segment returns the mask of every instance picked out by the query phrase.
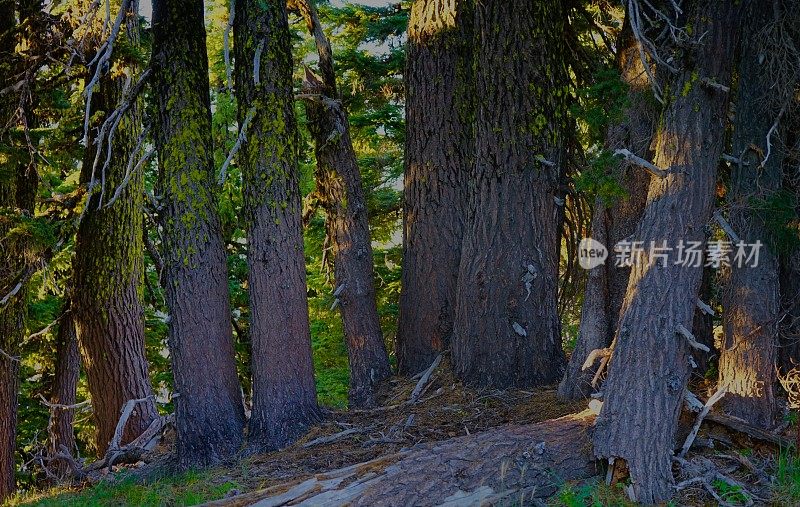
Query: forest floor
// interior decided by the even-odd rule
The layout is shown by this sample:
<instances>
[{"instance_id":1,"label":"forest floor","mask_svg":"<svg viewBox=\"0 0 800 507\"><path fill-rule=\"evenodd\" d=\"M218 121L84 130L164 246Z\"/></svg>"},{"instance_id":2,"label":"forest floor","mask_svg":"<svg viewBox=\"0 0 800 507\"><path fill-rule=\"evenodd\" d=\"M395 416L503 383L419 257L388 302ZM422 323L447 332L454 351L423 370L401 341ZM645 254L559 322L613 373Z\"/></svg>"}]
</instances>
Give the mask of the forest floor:
<instances>
[{"instance_id":1,"label":"forest floor","mask_svg":"<svg viewBox=\"0 0 800 507\"><path fill-rule=\"evenodd\" d=\"M449 365L443 363L433 374L415 404L410 402L417 379L393 378L382 387L379 408L366 411L328 411L325 421L312 429L301 441L282 451L245 458L232 465L208 471L172 474L168 457L171 453L169 437L153 463L131 470L119 470L100 483L66 490L62 488L18 498L11 505L193 505L260 490L324 472L372 460L420 444L473 434L508 424L527 425L585 410L587 402L564 403L558 400L554 386L533 391L523 390L493 391L466 388L451 375ZM676 465L676 480L681 486L673 505L800 505L800 463L786 452L710 422L705 422L685 466ZM596 478L582 483L564 484L548 504L555 506L581 506L634 505L626 500L621 488L608 487ZM685 435L693 421L687 416L683 423ZM705 477L704 481L697 480L698 473Z\"/></svg>"}]
</instances>

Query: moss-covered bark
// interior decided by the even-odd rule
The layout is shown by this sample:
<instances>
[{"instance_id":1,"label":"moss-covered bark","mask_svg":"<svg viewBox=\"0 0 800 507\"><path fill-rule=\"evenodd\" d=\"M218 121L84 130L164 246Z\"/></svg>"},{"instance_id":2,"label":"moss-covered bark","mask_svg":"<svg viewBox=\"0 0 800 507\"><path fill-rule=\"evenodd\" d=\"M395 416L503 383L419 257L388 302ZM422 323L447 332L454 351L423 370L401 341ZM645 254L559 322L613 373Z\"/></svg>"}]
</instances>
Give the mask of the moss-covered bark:
<instances>
[{"instance_id":1,"label":"moss-covered bark","mask_svg":"<svg viewBox=\"0 0 800 507\"><path fill-rule=\"evenodd\" d=\"M178 460L182 466L207 465L226 459L239 450L243 442L244 411L235 365L229 300L226 258L216 203L211 124L209 83L204 21L203 0L158 0L153 2L153 89L157 113L156 143L159 153L159 193L163 198L160 217L164 239L162 247L166 299L170 314L169 336L174 378Z\"/></svg>"},{"instance_id":2,"label":"moss-covered bark","mask_svg":"<svg viewBox=\"0 0 800 507\"><path fill-rule=\"evenodd\" d=\"M245 212L248 243L249 287L251 319L253 389L253 406L249 429L249 445L255 449L282 447L297 438L319 417L312 361L301 218L301 200L298 186L296 128L293 106L291 43L285 1L241 0L236 3L235 30L236 82L240 126L251 111L253 116L238 158L243 177Z\"/></svg>"},{"instance_id":3,"label":"moss-covered bark","mask_svg":"<svg viewBox=\"0 0 800 507\"><path fill-rule=\"evenodd\" d=\"M495 387L528 386L553 383L562 376L565 360L561 345L560 322L557 310L557 290L561 212L555 200L560 194L561 167L565 162L565 130L568 125L567 111L569 82L565 61L566 43L563 37L566 15L564 2L516 0L486 0L475 10L476 134L476 170L469 189L469 222L465 229L457 294L457 308L452 341L453 361L457 375L468 383Z\"/></svg>"},{"instance_id":4,"label":"moss-covered bark","mask_svg":"<svg viewBox=\"0 0 800 507\"><path fill-rule=\"evenodd\" d=\"M473 4L473 0L418 0L413 3L409 25L405 76L406 96L406 125L402 288L396 347L399 372L413 374L426 369L438 354L447 347L453 330L456 290L464 229L468 215L468 185L474 162Z\"/></svg>"},{"instance_id":5,"label":"moss-covered bark","mask_svg":"<svg viewBox=\"0 0 800 507\"><path fill-rule=\"evenodd\" d=\"M125 79L138 80L135 64L118 59L110 72L103 77L92 96L93 123L81 170L81 183L90 189L90 196L77 233L73 284L72 311L91 396L97 433L96 448L101 457L113 437L124 404L131 399L141 399L152 395L145 349L144 316L142 297L144 266L142 234L144 177L141 169L130 175L126 185L115 201L110 203L117 190L125 182L128 171L142 155L138 141L142 127L142 102L136 99L115 130L109 144L106 135L98 144L99 128L115 110L124 98ZM127 443L140 435L159 414L152 399L139 405L126 426L122 443ZM138 40L138 27L131 23L125 37L131 44ZM128 14L132 19L139 14L132 12Z\"/></svg>"}]
</instances>

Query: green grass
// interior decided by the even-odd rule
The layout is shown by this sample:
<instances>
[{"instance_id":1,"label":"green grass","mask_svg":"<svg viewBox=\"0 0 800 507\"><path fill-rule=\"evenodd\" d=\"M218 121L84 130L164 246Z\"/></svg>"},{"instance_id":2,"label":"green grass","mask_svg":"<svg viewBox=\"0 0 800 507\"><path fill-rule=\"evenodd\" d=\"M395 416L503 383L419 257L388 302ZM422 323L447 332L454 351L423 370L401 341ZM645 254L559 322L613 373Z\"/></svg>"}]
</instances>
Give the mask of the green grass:
<instances>
[{"instance_id":1,"label":"green grass","mask_svg":"<svg viewBox=\"0 0 800 507\"><path fill-rule=\"evenodd\" d=\"M113 482L102 482L95 486L78 491L53 490L41 492L34 496L23 496L13 499L5 505L9 507L23 506L30 507L36 506L49 507L62 506L66 507L115 506L124 506L128 505L178 507L195 505L222 498L230 491L239 487L235 482L217 482L210 473L190 471L182 474L143 483L138 483L131 478L124 478Z\"/></svg>"},{"instance_id":2,"label":"green grass","mask_svg":"<svg viewBox=\"0 0 800 507\"><path fill-rule=\"evenodd\" d=\"M778 457L776 473L775 493L775 497L788 504L796 504L800 503L800 459L797 455L786 450L782 450Z\"/></svg>"},{"instance_id":3,"label":"green grass","mask_svg":"<svg viewBox=\"0 0 800 507\"><path fill-rule=\"evenodd\" d=\"M602 482L593 482L581 485L567 484L563 485L559 491L550 501L549 505L552 507L634 507L636 504L627 499L621 484L614 486L609 486Z\"/></svg>"}]
</instances>

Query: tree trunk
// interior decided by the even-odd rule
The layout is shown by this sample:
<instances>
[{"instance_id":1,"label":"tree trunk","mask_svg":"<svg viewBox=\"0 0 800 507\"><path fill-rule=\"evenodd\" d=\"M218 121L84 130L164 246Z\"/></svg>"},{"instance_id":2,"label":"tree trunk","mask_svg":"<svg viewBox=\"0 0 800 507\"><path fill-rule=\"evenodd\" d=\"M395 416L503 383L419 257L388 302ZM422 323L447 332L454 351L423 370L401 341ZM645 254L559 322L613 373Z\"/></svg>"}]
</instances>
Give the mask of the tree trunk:
<instances>
[{"instance_id":1,"label":"tree trunk","mask_svg":"<svg viewBox=\"0 0 800 507\"><path fill-rule=\"evenodd\" d=\"M581 413L526 426L506 426L481 433L424 445L392 455L315 476L309 479L209 504L213 506L236 507L254 505L355 506L438 505L455 507L461 505L536 505L556 492L564 481L587 479L599 473L599 467L592 455L589 437L594 417L588 410Z\"/></svg>"},{"instance_id":2,"label":"tree trunk","mask_svg":"<svg viewBox=\"0 0 800 507\"><path fill-rule=\"evenodd\" d=\"M0 211L4 216L0 216L0 292L0 377L0 504L15 491L15 460L20 361L18 356L20 345L26 334L28 280L34 269L26 240L20 237L6 238L7 233L15 227L16 218L23 216L33 217L38 177L33 160L20 161L18 157L9 156L15 152L8 129L17 127L16 113L22 114L33 123L33 108L29 99L36 91L29 91L30 96L21 98L15 92L4 98L0 107L0 156L3 165L0 169ZM0 88L5 88L15 81L15 68L20 62L15 51L18 33L15 29L15 2L10 0L0 0ZM25 12L23 19L30 14Z\"/></svg>"},{"instance_id":3,"label":"tree trunk","mask_svg":"<svg viewBox=\"0 0 800 507\"><path fill-rule=\"evenodd\" d=\"M136 99L115 131L109 147L106 135L99 139L100 127L123 101L125 81L129 78L135 83L138 78L134 65L121 61L117 63L130 77L105 75L92 96L92 115L95 121L91 129L81 171L81 183L89 189L90 196L76 236L72 304L71 308L92 400L97 436L95 446L99 457L103 456L113 436L123 408L127 401L149 397L152 393L145 350L144 313L142 302L144 264L142 236L144 176L142 170L127 175L130 159L135 164L141 156L138 140L142 129L142 103ZM158 415L154 399L139 404L127 423L121 444L128 443L140 435ZM138 44L138 26L131 21L125 35L130 44ZM127 177L127 183L115 202L111 202L119 187L125 184ZM130 19L137 19L139 13L129 12Z\"/></svg>"},{"instance_id":4,"label":"tree trunk","mask_svg":"<svg viewBox=\"0 0 800 507\"><path fill-rule=\"evenodd\" d=\"M560 237L559 187L565 156L565 131L568 126L566 88L569 84L564 58L567 50L563 36L566 14L563 2L486 0L476 9L475 24L477 121L476 126L476 174L470 188L469 223L465 229L457 294L457 305L452 344L454 368L458 376L466 383L499 388L551 384L563 375L565 360L561 345L560 322L557 310L557 289Z\"/></svg>"},{"instance_id":5,"label":"tree trunk","mask_svg":"<svg viewBox=\"0 0 800 507\"><path fill-rule=\"evenodd\" d=\"M326 213L326 232L332 247L334 263L335 295L341 314L348 351L350 371L349 404L355 409L375 406L374 387L392 374L378 315L374 285L373 258L365 196L355 152L350 138L348 117L337 91L332 54L313 5L306 0L299 0L311 34L315 36L320 59L321 81L308 71L303 93L309 97L305 102L309 129L315 142L317 191L321 205Z\"/></svg>"},{"instance_id":6,"label":"tree trunk","mask_svg":"<svg viewBox=\"0 0 800 507\"><path fill-rule=\"evenodd\" d=\"M705 241L704 228L711 217L715 194L717 169L724 144L728 99L728 92L701 84L706 78L724 86L730 85L733 57L739 25L739 2L699 0L684 5L693 38L703 38L684 59L688 64L678 70L669 86L668 106L657 136L654 165L669 171L665 178L654 177L650 184L647 206L634 239L646 245L644 255L632 270L618 328L609 374L604 386L605 400L593 439L597 456L627 461L637 501L650 504L668 500L673 494L670 456L673 449L678 417L688 376L689 342L677 332L679 325L691 330L703 270L702 263L687 262L686 266L674 263L679 241ZM651 244L661 248L665 242L673 251L668 263L651 257L648 250Z\"/></svg>"},{"instance_id":7,"label":"tree trunk","mask_svg":"<svg viewBox=\"0 0 800 507\"><path fill-rule=\"evenodd\" d=\"M312 362L301 216L301 199L298 185L296 127L293 106L291 43L285 3L275 0L241 0L236 3L235 23L236 81L240 126L252 115L241 150L240 163L242 169L248 240L249 288L251 307L251 323L253 387L253 405L249 431L250 446L256 449L281 448L295 439L319 418Z\"/></svg>"},{"instance_id":8,"label":"tree trunk","mask_svg":"<svg viewBox=\"0 0 800 507\"><path fill-rule=\"evenodd\" d=\"M775 21L771 2L751 2L744 30L739 68L738 91L732 148L733 156L741 158L741 164L733 163L728 202L730 210L729 224L745 244L763 243L757 264L732 262L724 294L724 340L720 355L718 386L726 388L728 394L719 402L725 412L763 428L769 428L774 424L776 415L775 394L780 301L779 272L775 241L771 240L766 223L765 210L753 209L753 201L768 201L781 189L783 152L777 145L762 166L767 134L780 111L764 106L765 97L774 85L774 77L765 73L760 63L764 49L759 42L759 36L768 23Z\"/></svg>"},{"instance_id":9,"label":"tree trunk","mask_svg":"<svg viewBox=\"0 0 800 507\"><path fill-rule=\"evenodd\" d=\"M414 374L426 369L440 352L449 346L455 314L457 285L463 235L468 213L468 187L474 161L474 122L473 39L472 29L474 9L472 0L416 0L412 6L408 32L405 78L406 98L406 126L402 287L396 345L398 367L400 374Z\"/></svg>"},{"instance_id":10,"label":"tree trunk","mask_svg":"<svg viewBox=\"0 0 800 507\"><path fill-rule=\"evenodd\" d=\"M633 235L645 208L649 175L640 168L623 160L615 175L627 194L617 203L605 203L600 197L596 201L592 224L592 238L608 247L610 255L604 264L590 270L586 284L577 343L569 361L564 378L559 385L559 396L567 401L588 397L596 367L582 371L582 366L592 351L608 347L613 339L631 268L615 264L613 247L619 242ZM650 148L658 112L652 99L650 86L640 54L640 47L631 30L629 20L625 21L618 43L617 64L621 80L628 86L627 103L621 122L609 128L606 141L606 149L612 152L617 149L628 149L637 156L647 159L651 158Z\"/></svg>"},{"instance_id":11,"label":"tree trunk","mask_svg":"<svg viewBox=\"0 0 800 507\"><path fill-rule=\"evenodd\" d=\"M170 312L169 334L176 394L175 400L178 461L183 466L202 466L220 462L239 450L243 442L244 410L235 366L226 259L216 204L211 127L210 100L203 4L201 0L158 0L153 2L153 89L158 113L156 142L159 152L160 192L163 196L161 221L164 233L163 258L165 269L166 302Z\"/></svg>"},{"instance_id":12,"label":"tree trunk","mask_svg":"<svg viewBox=\"0 0 800 507\"><path fill-rule=\"evenodd\" d=\"M76 404L76 394L80 373L80 357L77 336L73 317L69 309L61 320L56 337L56 354L55 377L49 402L55 406L51 408L51 415L48 428L48 452L51 457L64 453L75 456L76 448L76 442L74 430L74 410L65 408ZM53 470L60 478L67 477L71 470L68 464L62 460L57 460Z\"/></svg>"}]
</instances>

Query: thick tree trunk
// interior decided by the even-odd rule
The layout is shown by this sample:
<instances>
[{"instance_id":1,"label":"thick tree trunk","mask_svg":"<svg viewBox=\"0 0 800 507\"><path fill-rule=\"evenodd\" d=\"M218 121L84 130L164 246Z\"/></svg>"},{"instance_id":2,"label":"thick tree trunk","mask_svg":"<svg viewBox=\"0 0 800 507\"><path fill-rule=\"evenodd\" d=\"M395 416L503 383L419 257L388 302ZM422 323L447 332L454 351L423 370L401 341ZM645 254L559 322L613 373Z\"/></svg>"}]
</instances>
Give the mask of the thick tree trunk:
<instances>
[{"instance_id":1,"label":"thick tree trunk","mask_svg":"<svg viewBox=\"0 0 800 507\"><path fill-rule=\"evenodd\" d=\"M475 21L477 119L476 124L476 173L470 189L470 221L465 230L457 294L457 309L452 340L453 360L457 376L471 384L498 387L545 385L560 379L565 367L557 308L557 288L560 236L559 186L562 166L565 162L564 132L568 125L566 88L569 82L563 55L567 52L563 34L566 14L563 2L486 0L477 7Z\"/></svg>"},{"instance_id":2,"label":"thick tree trunk","mask_svg":"<svg viewBox=\"0 0 800 507\"><path fill-rule=\"evenodd\" d=\"M615 175L627 194L619 202L607 204L598 198L596 202L591 234L593 239L604 244L609 249L609 257L604 264L589 270L577 343L568 363L565 375L559 386L559 396L567 401L588 397L592 389L591 384L597 368L581 369L591 351L608 347L613 339L631 268L615 264L613 247L619 242L633 235L645 208L649 178L647 173L623 160ZM618 41L617 64L621 79L628 87L627 106L622 113L624 120L608 129L606 150L627 149L638 156L647 159L651 158L650 148L658 112L650 94L651 90L640 54L640 45L633 36L627 20Z\"/></svg>"},{"instance_id":3,"label":"thick tree trunk","mask_svg":"<svg viewBox=\"0 0 800 507\"><path fill-rule=\"evenodd\" d=\"M101 126L125 98L123 93L126 77L113 77L109 74L102 78L92 97L93 123L81 171L81 183L89 189L90 197L77 233L74 266L72 311L92 401L97 435L95 446L99 457L103 456L114 434L123 407L129 400L146 398L152 394L145 350L144 315L142 300L144 265L142 236L144 176L141 170L128 175L129 160L133 159L135 164L141 156L138 140L142 126L142 103L134 100L130 109L114 132L110 147L106 139L97 138ZM125 428L122 444L128 443L140 435L158 415L153 399L137 405ZM138 41L138 26L131 22L125 36L132 45ZM124 68L134 83L138 78L134 66L129 65ZM127 178L127 183L115 202L110 201ZM139 13L131 12L128 16L136 20ZM106 167L106 155L111 154Z\"/></svg>"},{"instance_id":4,"label":"thick tree trunk","mask_svg":"<svg viewBox=\"0 0 800 507\"><path fill-rule=\"evenodd\" d=\"M356 157L350 136L348 116L337 92L332 54L313 5L308 0L298 0L302 12L311 32L315 37L320 59L321 81L308 72L304 87L308 127L315 142L317 191L322 206L326 213L326 232L332 246L334 263L335 294L341 314L349 358L350 374L349 402L351 407L360 408L375 406L374 387L392 374L380 324L375 297L373 258L366 201Z\"/></svg>"},{"instance_id":5,"label":"thick tree trunk","mask_svg":"<svg viewBox=\"0 0 800 507\"><path fill-rule=\"evenodd\" d=\"M319 418L312 361L301 218L301 200L298 186L296 128L293 106L291 43L285 1L240 0L236 4L235 23L236 81L240 126L252 115L239 158L243 177L245 210L248 236L249 290L251 306L251 323L253 387L253 405L249 431L249 445L256 450L283 447L298 437Z\"/></svg>"},{"instance_id":6,"label":"thick tree trunk","mask_svg":"<svg viewBox=\"0 0 800 507\"><path fill-rule=\"evenodd\" d=\"M74 430L74 410L65 408L75 404L80 371L80 357L75 326L72 314L68 311L61 319L56 337L56 353L55 376L50 401L53 405L48 428L48 452L51 457L64 453L75 456L76 450L76 442ZM53 471L60 477L66 477L71 471L69 465L62 460L56 460Z\"/></svg>"},{"instance_id":7,"label":"thick tree trunk","mask_svg":"<svg viewBox=\"0 0 800 507\"><path fill-rule=\"evenodd\" d=\"M594 416L588 411L527 426L508 426L473 435L420 446L396 454L322 474L306 480L209 504L215 506L236 507L254 505L352 506L441 505L535 505L555 493L564 481L586 479L598 474L600 468L591 453L590 434Z\"/></svg>"},{"instance_id":8,"label":"thick tree trunk","mask_svg":"<svg viewBox=\"0 0 800 507\"><path fill-rule=\"evenodd\" d=\"M733 164L728 200L730 225L742 241L749 245L759 242L763 244L757 263L732 262L727 285L724 291L724 340L720 352L718 385L727 389L727 395L719 402L725 412L763 428L774 425L776 412L774 388L777 382L776 371L780 301L779 268L775 247L767 229L765 212L753 209L753 202L770 200L781 187L783 154L778 146L773 149L769 159L762 165L767 135L779 112L764 106L764 100L774 83L773 77L765 73L759 62L763 57L759 36L768 23L775 21L771 2L751 2L744 30L739 68L738 93L732 146L733 156L740 157L742 164Z\"/></svg>"},{"instance_id":9,"label":"thick tree trunk","mask_svg":"<svg viewBox=\"0 0 800 507\"><path fill-rule=\"evenodd\" d=\"M644 254L632 270L618 328L608 377L604 386L605 400L594 435L595 453L600 457L627 461L637 501L647 504L668 500L673 494L670 456L673 449L678 417L688 376L689 342L677 331L679 326L691 329L703 268L701 263L676 264L680 242L705 241L704 228L711 217L715 194L717 169L724 144L728 94L718 88L703 86L702 79L709 79L726 87L730 84L739 20L739 4L733 0L719 1L700 0L683 5L694 37L702 37L670 84L671 94L662 124L657 134L654 164L669 171L665 178L653 178L650 184L647 207L634 239L646 245ZM650 244L660 248L665 243L673 251L667 262L650 256Z\"/></svg>"},{"instance_id":10,"label":"thick tree trunk","mask_svg":"<svg viewBox=\"0 0 800 507\"><path fill-rule=\"evenodd\" d=\"M396 348L399 373L414 374L426 369L440 352L449 346L455 314L458 275L464 229L468 214L468 187L474 161L474 122L473 39L472 29L474 9L472 0L416 0L412 6L408 32L405 78L406 96L406 126L402 289L401 293Z\"/></svg>"},{"instance_id":11,"label":"thick tree trunk","mask_svg":"<svg viewBox=\"0 0 800 507\"><path fill-rule=\"evenodd\" d=\"M213 464L225 459L240 449L243 441L244 411L235 365L225 252L216 205L211 128L210 102L203 5L201 0L158 0L153 2L153 87L158 113L156 143L159 151L160 191L163 196L161 219L164 235L163 253L166 299L170 314L170 347L177 398L175 400L178 460L182 466Z\"/></svg>"}]
</instances>

